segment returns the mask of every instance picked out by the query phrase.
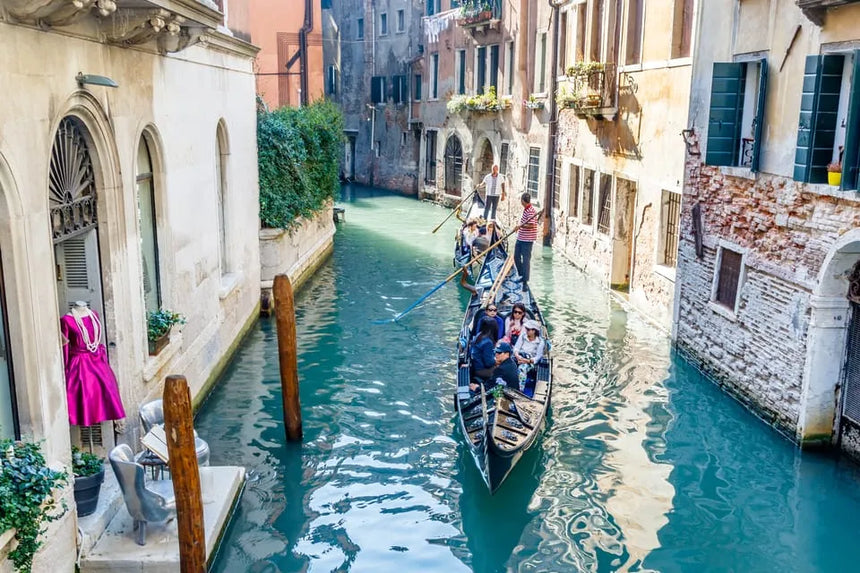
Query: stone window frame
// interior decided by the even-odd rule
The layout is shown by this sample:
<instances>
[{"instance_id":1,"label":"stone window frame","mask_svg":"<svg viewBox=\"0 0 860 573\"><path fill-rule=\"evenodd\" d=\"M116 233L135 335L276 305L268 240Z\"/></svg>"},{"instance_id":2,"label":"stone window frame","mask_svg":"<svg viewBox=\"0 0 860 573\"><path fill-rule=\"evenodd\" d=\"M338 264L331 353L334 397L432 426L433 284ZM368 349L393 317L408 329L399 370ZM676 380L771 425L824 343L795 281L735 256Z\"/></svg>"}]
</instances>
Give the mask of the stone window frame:
<instances>
[{"instance_id":1,"label":"stone window frame","mask_svg":"<svg viewBox=\"0 0 860 573\"><path fill-rule=\"evenodd\" d=\"M677 268L678 260L678 253L677 249L680 243L680 237L681 211L683 199L683 192L678 189L673 189L661 188L660 211L660 218L658 230L657 245L655 252L655 266L659 267L664 270L664 274L667 272L674 274ZM674 264L670 265L666 263L665 252L667 240L668 222L668 215L667 208L671 199L665 198L677 196L678 206L678 217L675 223L676 231L676 239L675 244L676 248Z\"/></svg>"},{"instance_id":2,"label":"stone window frame","mask_svg":"<svg viewBox=\"0 0 860 573\"><path fill-rule=\"evenodd\" d=\"M721 238L718 243L714 266L710 296L708 305L714 311L719 314L732 321L737 321L737 314L743 288L746 281L748 249L730 241ZM735 290L734 304L731 308L721 303L716 300L722 264L723 253L726 249L741 255L737 286Z\"/></svg>"},{"instance_id":3,"label":"stone window frame","mask_svg":"<svg viewBox=\"0 0 860 573\"><path fill-rule=\"evenodd\" d=\"M388 16L387 12L380 12L380 31L379 36L385 36L389 35L389 27Z\"/></svg>"},{"instance_id":4,"label":"stone window frame","mask_svg":"<svg viewBox=\"0 0 860 573\"><path fill-rule=\"evenodd\" d=\"M361 18L357 18L357 23L356 40L364 40L365 35L364 30L364 18L360 17Z\"/></svg>"},{"instance_id":5,"label":"stone window frame","mask_svg":"<svg viewBox=\"0 0 860 573\"><path fill-rule=\"evenodd\" d=\"M582 210L582 175L581 171L583 167L580 162L573 160L568 160L564 162L565 167L562 182L562 187L565 191L566 200L566 216L565 218L568 223L572 221L580 222L580 214ZM572 202L570 190L571 177L574 170L577 172L575 210L571 209L571 202Z\"/></svg>"}]
</instances>

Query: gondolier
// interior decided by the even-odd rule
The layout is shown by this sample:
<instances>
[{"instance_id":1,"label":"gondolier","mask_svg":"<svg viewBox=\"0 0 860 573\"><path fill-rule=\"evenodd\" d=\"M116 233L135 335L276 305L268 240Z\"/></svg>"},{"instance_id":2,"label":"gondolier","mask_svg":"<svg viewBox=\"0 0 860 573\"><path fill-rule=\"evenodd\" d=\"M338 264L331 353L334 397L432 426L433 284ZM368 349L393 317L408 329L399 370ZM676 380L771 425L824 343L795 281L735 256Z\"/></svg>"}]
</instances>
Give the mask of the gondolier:
<instances>
[{"instance_id":1,"label":"gondolier","mask_svg":"<svg viewBox=\"0 0 860 573\"><path fill-rule=\"evenodd\" d=\"M505 200L505 176L499 173L499 166L494 164L490 173L485 176L481 184L485 190L486 199L483 214L483 218L487 220L495 218L499 200Z\"/></svg>"},{"instance_id":2,"label":"gondolier","mask_svg":"<svg viewBox=\"0 0 860 573\"><path fill-rule=\"evenodd\" d=\"M530 264L533 245L537 238L538 226L535 209L531 204L531 195L526 191L521 197L521 203L523 207L523 212L518 227L517 241L516 239L514 254L514 261L517 271L520 276L522 290L526 291L528 282L530 275Z\"/></svg>"}]
</instances>

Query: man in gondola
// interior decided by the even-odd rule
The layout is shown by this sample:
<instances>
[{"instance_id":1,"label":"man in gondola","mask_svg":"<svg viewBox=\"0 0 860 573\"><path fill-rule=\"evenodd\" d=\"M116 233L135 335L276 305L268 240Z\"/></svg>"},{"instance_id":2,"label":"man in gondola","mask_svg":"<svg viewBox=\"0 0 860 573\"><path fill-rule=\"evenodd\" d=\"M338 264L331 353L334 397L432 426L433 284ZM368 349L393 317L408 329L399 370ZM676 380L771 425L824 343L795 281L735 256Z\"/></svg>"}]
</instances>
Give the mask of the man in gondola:
<instances>
[{"instance_id":1,"label":"man in gondola","mask_svg":"<svg viewBox=\"0 0 860 573\"><path fill-rule=\"evenodd\" d=\"M487 379L485 386L488 390L500 383L505 385L509 388L519 390L519 380L517 366L512 357L513 350L510 344L505 341L499 341L494 348L495 366L491 368L476 371L476 377L483 379ZM469 385L472 391L478 391L478 384L474 383Z\"/></svg>"}]
</instances>

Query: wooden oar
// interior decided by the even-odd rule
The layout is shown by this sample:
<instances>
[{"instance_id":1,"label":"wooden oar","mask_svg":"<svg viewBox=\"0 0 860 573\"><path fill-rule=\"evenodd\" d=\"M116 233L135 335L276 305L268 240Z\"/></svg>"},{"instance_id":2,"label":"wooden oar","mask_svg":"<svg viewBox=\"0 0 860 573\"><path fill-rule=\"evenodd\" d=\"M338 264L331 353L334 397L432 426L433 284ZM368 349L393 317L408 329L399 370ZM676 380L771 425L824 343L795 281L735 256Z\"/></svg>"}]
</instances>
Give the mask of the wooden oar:
<instances>
[{"instance_id":1,"label":"wooden oar","mask_svg":"<svg viewBox=\"0 0 860 573\"><path fill-rule=\"evenodd\" d=\"M385 324L397 321L420 304L443 286L462 272L466 268L475 262L486 253L499 245L511 235L519 230L517 226L514 229L502 237L483 251L475 256L431 289L411 305L390 319L375 320L373 324ZM542 213L542 209L527 221L530 222Z\"/></svg>"},{"instance_id":2,"label":"wooden oar","mask_svg":"<svg viewBox=\"0 0 860 573\"><path fill-rule=\"evenodd\" d=\"M451 216L455 214L460 207L471 197L478 191L475 189L457 205L447 217L435 228L433 230L430 234L435 234L436 230L437 231L449 220Z\"/></svg>"},{"instance_id":3,"label":"wooden oar","mask_svg":"<svg viewBox=\"0 0 860 573\"><path fill-rule=\"evenodd\" d=\"M499 274L488 292L488 295L482 303L481 307L486 308L489 302L493 301L499 288L504 281L505 277L509 274L514 262L514 255L511 253L500 270Z\"/></svg>"}]
</instances>

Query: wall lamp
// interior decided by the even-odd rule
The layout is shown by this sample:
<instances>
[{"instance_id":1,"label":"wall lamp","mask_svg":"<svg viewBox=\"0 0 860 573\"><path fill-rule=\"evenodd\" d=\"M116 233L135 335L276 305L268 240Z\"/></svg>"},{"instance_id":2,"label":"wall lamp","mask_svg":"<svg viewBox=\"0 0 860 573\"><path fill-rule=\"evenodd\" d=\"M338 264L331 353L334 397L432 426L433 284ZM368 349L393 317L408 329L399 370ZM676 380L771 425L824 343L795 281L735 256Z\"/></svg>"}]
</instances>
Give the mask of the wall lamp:
<instances>
[{"instance_id":1,"label":"wall lamp","mask_svg":"<svg viewBox=\"0 0 860 573\"><path fill-rule=\"evenodd\" d=\"M90 74L84 74L80 72L75 77L78 84L82 89L84 85L95 85L115 88L119 87L115 81L105 76Z\"/></svg>"}]
</instances>

